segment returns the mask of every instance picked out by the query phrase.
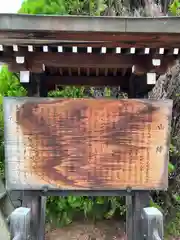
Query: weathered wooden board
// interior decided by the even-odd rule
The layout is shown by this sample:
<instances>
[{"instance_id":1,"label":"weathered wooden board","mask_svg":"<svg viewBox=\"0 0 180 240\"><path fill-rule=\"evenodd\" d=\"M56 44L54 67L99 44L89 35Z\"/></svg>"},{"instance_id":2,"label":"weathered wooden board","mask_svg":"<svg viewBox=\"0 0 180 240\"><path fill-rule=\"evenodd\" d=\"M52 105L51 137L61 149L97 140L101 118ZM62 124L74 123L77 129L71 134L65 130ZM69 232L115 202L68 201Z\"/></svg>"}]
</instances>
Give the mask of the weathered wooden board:
<instances>
[{"instance_id":1,"label":"weathered wooden board","mask_svg":"<svg viewBox=\"0 0 180 240\"><path fill-rule=\"evenodd\" d=\"M114 189L124 189L128 188L137 189L166 189L168 186L168 159L172 102L171 100L134 100L126 99L122 100L102 99L61 99L39 98L4 98L5 127L6 169L7 189L42 189L45 185L51 189L99 189L103 190Z\"/></svg>"}]
</instances>

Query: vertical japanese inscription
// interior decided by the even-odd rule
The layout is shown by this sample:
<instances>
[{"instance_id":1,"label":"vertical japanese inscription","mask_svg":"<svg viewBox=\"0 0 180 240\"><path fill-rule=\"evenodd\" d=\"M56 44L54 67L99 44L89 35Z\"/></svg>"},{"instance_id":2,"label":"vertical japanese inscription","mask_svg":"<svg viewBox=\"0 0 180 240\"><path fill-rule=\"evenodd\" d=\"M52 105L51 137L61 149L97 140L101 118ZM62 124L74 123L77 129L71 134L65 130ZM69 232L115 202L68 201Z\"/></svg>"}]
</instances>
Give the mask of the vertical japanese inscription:
<instances>
[{"instance_id":1,"label":"vertical japanese inscription","mask_svg":"<svg viewBox=\"0 0 180 240\"><path fill-rule=\"evenodd\" d=\"M146 178L145 180L147 184L149 180L150 161L150 155L151 139L151 133L152 135L151 129L152 117L151 110L150 110L152 107L148 105L147 107L148 111L147 109L148 115L148 131L147 142L147 146L150 146L148 147L147 148L146 163Z\"/></svg>"}]
</instances>

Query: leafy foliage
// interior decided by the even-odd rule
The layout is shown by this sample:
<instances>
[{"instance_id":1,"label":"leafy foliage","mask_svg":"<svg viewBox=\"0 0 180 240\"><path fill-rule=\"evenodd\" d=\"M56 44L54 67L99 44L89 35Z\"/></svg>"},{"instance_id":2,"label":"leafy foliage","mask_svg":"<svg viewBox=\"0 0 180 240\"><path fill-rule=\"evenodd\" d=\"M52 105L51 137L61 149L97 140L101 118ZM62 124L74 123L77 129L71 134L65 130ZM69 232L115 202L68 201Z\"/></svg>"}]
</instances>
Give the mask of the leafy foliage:
<instances>
[{"instance_id":1,"label":"leafy foliage","mask_svg":"<svg viewBox=\"0 0 180 240\"><path fill-rule=\"evenodd\" d=\"M36 14L48 14L52 15L59 14L66 14L65 0L25 0L22 4L22 5L19 11L17 12L21 13Z\"/></svg>"},{"instance_id":2,"label":"leafy foliage","mask_svg":"<svg viewBox=\"0 0 180 240\"><path fill-rule=\"evenodd\" d=\"M180 16L180 1L179 0L175 0L171 3L173 4L170 4L169 9L170 12L175 16Z\"/></svg>"},{"instance_id":3,"label":"leafy foliage","mask_svg":"<svg viewBox=\"0 0 180 240\"><path fill-rule=\"evenodd\" d=\"M56 225L54 226L61 225L59 226L70 224L74 219L85 218L85 219L90 218L95 221L97 220L106 219L111 219L115 214L119 215L123 215L125 212L125 206L122 198L110 197L91 197L79 196L81 197L74 196L71 196L67 197L49 197L49 198L47 202L47 219L49 223Z\"/></svg>"},{"instance_id":4,"label":"leafy foliage","mask_svg":"<svg viewBox=\"0 0 180 240\"><path fill-rule=\"evenodd\" d=\"M59 97L74 98L80 98L85 97L84 92L84 87L79 88L72 86L74 87L68 87L62 88L62 90L53 91L49 92L48 96L51 97Z\"/></svg>"},{"instance_id":5,"label":"leafy foliage","mask_svg":"<svg viewBox=\"0 0 180 240\"><path fill-rule=\"evenodd\" d=\"M19 13L35 14L39 14L60 15L80 15L78 14L85 15L100 15L100 13L104 11L106 7L106 5L103 0L99 0L98 4L97 6L97 1L93 0L89 1L89 0L61 0L25 0L22 4L21 9L20 7Z\"/></svg>"}]
</instances>

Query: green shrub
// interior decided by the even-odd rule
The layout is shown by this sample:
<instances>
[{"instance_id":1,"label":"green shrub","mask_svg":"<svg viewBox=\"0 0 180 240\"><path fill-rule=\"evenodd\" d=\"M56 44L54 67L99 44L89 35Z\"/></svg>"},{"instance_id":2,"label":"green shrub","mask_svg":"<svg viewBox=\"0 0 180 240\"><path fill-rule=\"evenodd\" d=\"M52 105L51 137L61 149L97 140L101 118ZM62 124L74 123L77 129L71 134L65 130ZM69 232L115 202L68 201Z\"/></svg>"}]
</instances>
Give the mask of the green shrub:
<instances>
[{"instance_id":1,"label":"green shrub","mask_svg":"<svg viewBox=\"0 0 180 240\"><path fill-rule=\"evenodd\" d=\"M0 174L3 178L4 176L4 129L3 110L3 97L6 96L24 96L26 95L26 91L20 84L18 76L14 74L9 72L7 67L5 66L3 66L0 73Z\"/></svg>"}]
</instances>

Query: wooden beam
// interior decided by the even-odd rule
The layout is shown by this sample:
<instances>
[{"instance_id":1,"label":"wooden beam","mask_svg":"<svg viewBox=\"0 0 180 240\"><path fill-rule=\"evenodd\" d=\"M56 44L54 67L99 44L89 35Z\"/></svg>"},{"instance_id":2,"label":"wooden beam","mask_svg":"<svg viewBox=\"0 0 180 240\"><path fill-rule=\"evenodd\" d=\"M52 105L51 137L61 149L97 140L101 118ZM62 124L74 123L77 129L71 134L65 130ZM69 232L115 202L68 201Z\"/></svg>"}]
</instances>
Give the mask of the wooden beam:
<instances>
[{"instance_id":1,"label":"wooden beam","mask_svg":"<svg viewBox=\"0 0 180 240\"><path fill-rule=\"evenodd\" d=\"M75 16L65 16L33 15L11 14L0 14L0 31L8 30L19 31L29 31L40 32L44 31L53 32L66 32L70 31L75 32L89 32L90 30L93 32L104 32L112 34L113 32L120 33L130 32L147 33L180 33L180 29L178 27L180 23L180 17L164 17L150 18L118 17L105 17ZM29 37L33 38L33 34Z\"/></svg>"},{"instance_id":2,"label":"wooden beam","mask_svg":"<svg viewBox=\"0 0 180 240\"><path fill-rule=\"evenodd\" d=\"M47 84L66 85L76 85L83 86L81 85L88 86L104 86L102 85L111 86L125 85L127 82L127 87L128 85L127 81L128 79L128 78L124 76L102 76L59 76L55 75L57 76L47 76L43 77L43 81Z\"/></svg>"},{"instance_id":3,"label":"wooden beam","mask_svg":"<svg viewBox=\"0 0 180 240\"><path fill-rule=\"evenodd\" d=\"M61 45L65 42L72 41L99 41L100 38L102 42L108 43L106 44L100 44L100 46L118 47L125 48L133 47L140 48L180 48L179 34L175 33L171 35L163 33L162 34L154 33L132 33L117 34L116 32L111 33L97 32L95 33L90 31L86 33L82 32L41 32L43 33L34 32L30 33L33 37L29 39L29 32L25 31L11 32L12 31L4 32L0 32L1 44L8 45L16 44L19 45Z\"/></svg>"},{"instance_id":4,"label":"wooden beam","mask_svg":"<svg viewBox=\"0 0 180 240\"><path fill-rule=\"evenodd\" d=\"M148 55L123 55L107 53L105 54L99 54L93 53L89 54L85 53L64 53L42 52L37 53L33 52L26 52L25 56L26 62L23 64L17 64L15 61L15 57L1 56L0 61L8 64L10 71L14 72L23 71L27 70L32 72L37 73L43 72L43 65L50 67L65 67L74 68L78 67L89 68L131 68L134 66L133 70L135 74L143 74L149 72L153 72L162 73L166 72L167 68L173 65L177 57L178 56L161 56L161 62L160 66L153 66L153 60L152 62L154 56Z\"/></svg>"},{"instance_id":5,"label":"wooden beam","mask_svg":"<svg viewBox=\"0 0 180 240\"><path fill-rule=\"evenodd\" d=\"M136 192L132 198L132 205L133 211L132 215L133 225L133 232L132 237L133 235L133 240L143 240L144 238L142 228L142 221L141 223L142 218L142 214L143 208L149 207L149 192L147 191L138 191L140 192Z\"/></svg>"},{"instance_id":6,"label":"wooden beam","mask_svg":"<svg viewBox=\"0 0 180 240\"><path fill-rule=\"evenodd\" d=\"M31 58L32 60L32 65L41 64L43 64L47 66L62 67L86 67L107 68L105 67L114 68L126 68L131 67L136 64L139 64L143 66L147 61L151 63L151 57L147 56L138 56L130 55L126 56L113 54L94 54L76 53L78 54L70 53L51 53L47 52L49 53L29 53L30 60Z\"/></svg>"}]
</instances>

